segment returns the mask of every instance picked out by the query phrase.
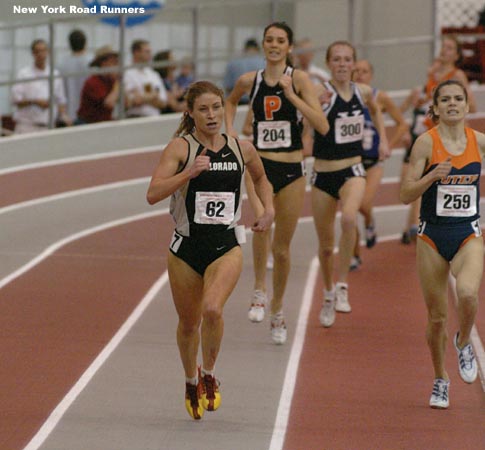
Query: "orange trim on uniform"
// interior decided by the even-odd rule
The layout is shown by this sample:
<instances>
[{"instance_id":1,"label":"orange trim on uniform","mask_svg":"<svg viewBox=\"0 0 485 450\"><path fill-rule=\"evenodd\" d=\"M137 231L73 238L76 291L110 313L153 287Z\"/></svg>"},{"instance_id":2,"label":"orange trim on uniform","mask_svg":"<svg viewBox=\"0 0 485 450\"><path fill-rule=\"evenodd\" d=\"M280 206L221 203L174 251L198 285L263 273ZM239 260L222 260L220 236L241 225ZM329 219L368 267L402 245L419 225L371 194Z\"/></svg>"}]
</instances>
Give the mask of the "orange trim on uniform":
<instances>
[{"instance_id":1,"label":"orange trim on uniform","mask_svg":"<svg viewBox=\"0 0 485 450\"><path fill-rule=\"evenodd\" d=\"M465 127L465 131L467 140L467 144L463 152L459 155L454 155L448 152L444 146L438 132L438 127L434 127L427 132L432 137L432 156L425 170L426 172L433 165L438 164L444 161L450 156L452 165L455 169L460 169L471 163L476 162L481 163L481 155L474 130L468 127Z\"/></svg>"},{"instance_id":2,"label":"orange trim on uniform","mask_svg":"<svg viewBox=\"0 0 485 450\"><path fill-rule=\"evenodd\" d=\"M426 235L422 234L424 235L418 235L418 238L422 239L425 242L432 247L435 251L439 253L438 249L436 245L433 240Z\"/></svg>"},{"instance_id":3,"label":"orange trim on uniform","mask_svg":"<svg viewBox=\"0 0 485 450\"><path fill-rule=\"evenodd\" d=\"M478 236L474 233L471 233L467 238L463 240L459 247L460 249L468 242L472 239L475 238L482 238L483 241L483 236Z\"/></svg>"}]
</instances>

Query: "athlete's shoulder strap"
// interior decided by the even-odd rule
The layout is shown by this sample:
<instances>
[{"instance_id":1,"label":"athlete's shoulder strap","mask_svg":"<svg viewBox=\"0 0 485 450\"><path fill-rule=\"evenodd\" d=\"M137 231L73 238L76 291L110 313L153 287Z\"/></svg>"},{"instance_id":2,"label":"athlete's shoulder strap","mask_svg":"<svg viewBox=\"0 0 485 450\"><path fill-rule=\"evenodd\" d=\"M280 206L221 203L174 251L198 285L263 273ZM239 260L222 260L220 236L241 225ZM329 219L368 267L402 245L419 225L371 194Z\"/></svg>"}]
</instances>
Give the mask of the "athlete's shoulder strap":
<instances>
[{"instance_id":1,"label":"athlete's shoulder strap","mask_svg":"<svg viewBox=\"0 0 485 450\"><path fill-rule=\"evenodd\" d=\"M257 71L249 97L250 99L250 103L252 103L259 89L263 79L263 69L261 69Z\"/></svg>"}]
</instances>

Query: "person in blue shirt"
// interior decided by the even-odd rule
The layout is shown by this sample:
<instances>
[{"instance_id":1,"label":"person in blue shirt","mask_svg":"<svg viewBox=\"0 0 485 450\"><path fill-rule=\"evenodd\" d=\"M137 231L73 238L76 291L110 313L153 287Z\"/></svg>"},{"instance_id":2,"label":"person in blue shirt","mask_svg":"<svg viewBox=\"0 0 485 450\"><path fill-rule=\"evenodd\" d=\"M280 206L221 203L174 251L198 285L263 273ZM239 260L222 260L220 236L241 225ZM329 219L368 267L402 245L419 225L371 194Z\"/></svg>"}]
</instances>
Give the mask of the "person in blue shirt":
<instances>
[{"instance_id":1,"label":"person in blue shirt","mask_svg":"<svg viewBox=\"0 0 485 450\"><path fill-rule=\"evenodd\" d=\"M251 38L246 41L244 47L244 52L243 56L231 60L227 65L224 77L223 84L226 94L229 94L233 89L239 77L245 73L265 68L265 62L264 58L260 53L260 47L258 43L255 39ZM249 101L249 97L245 95L240 99L239 104L247 104Z\"/></svg>"}]
</instances>

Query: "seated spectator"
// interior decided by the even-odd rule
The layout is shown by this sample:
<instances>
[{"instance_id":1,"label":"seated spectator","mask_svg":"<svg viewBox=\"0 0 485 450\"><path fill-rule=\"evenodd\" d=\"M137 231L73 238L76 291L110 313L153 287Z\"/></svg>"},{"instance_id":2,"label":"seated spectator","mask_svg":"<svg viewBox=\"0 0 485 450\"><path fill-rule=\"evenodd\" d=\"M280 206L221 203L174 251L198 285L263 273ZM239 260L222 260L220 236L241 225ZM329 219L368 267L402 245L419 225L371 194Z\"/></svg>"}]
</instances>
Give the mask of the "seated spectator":
<instances>
[{"instance_id":1,"label":"seated spectator","mask_svg":"<svg viewBox=\"0 0 485 450\"><path fill-rule=\"evenodd\" d=\"M127 117L141 117L159 115L161 110L167 106L168 98L167 93L160 75L150 67L145 65L136 67L126 70L124 77L124 85L128 103ZM152 58L150 45L148 41L144 40L135 40L132 44L131 48L133 63L138 65L150 63Z\"/></svg>"},{"instance_id":2,"label":"seated spectator","mask_svg":"<svg viewBox=\"0 0 485 450\"><path fill-rule=\"evenodd\" d=\"M48 79L40 79L23 83L18 83L13 86L12 91L12 102L15 108L14 117L16 123L15 130L16 134L47 130L49 125L49 100L50 96ZM50 68L47 63L49 52L48 44L42 39L32 41L31 50L34 59L33 65L22 68L19 72L17 78L22 79L37 78L49 76L50 72ZM55 78L54 83L54 89L53 93L57 109L54 114L67 125L71 125L72 121L67 114L66 109L66 98L63 83L61 78ZM54 69L54 75L59 75L58 71Z\"/></svg>"},{"instance_id":3,"label":"seated spectator","mask_svg":"<svg viewBox=\"0 0 485 450\"><path fill-rule=\"evenodd\" d=\"M295 66L306 72L307 72L314 84L322 84L326 81L330 80L330 74L323 69L313 64L313 62L315 55L313 43L309 38L303 38L295 44L295 56L296 54Z\"/></svg>"},{"instance_id":4,"label":"seated spectator","mask_svg":"<svg viewBox=\"0 0 485 450\"><path fill-rule=\"evenodd\" d=\"M166 107L162 109L162 113L180 112L185 110L184 89L181 89L177 84L175 80L175 75L177 67L173 62L173 56L170 50L159 51L154 57L152 62L157 63L171 63L156 69L160 75L164 83L168 96L168 103Z\"/></svg>"},{"instance_id":5,"label":"seated spectator","mask_svg":"<svg viewBox=\"0 0 485 450\"><path fill-rule=\"evenodd\" d=\"M69 35L68 39L71 51L71 54L64 58L59 65L59 70L62 75L66 75L64 78L64 84L66 92L67 102L67 108L69 116L73 119L77 117L77 111L79 107L82 88L88 76L87 75L68 76L72 73L87 71L89 64L89 58L86 52L86 36L84 32L80 30L73 30Z\"/></svg>"},{"instance_id":6,"label":"seated spectator","mask_svg":"<svg viewBox=\"0 0 485 450\"><path fill-rule=\"evenodd\" d=\"M112 120L112 114L119 97L119 90L120 86L119 79L119 73L116 71L105 73L92 75L85 82L82 90L77 122L78 124L91 123ZM118 53L113 50L110 46L103 46L96 51L95 57L90 64L91 67L104 68L118 68Z\"/></svg>"},{"instance_id":7,"label":"seated spectator","mask_svg":"<svg viewBox=\"0 0 485 450\"><path fill-rule=\"evenodd\" d=\"M243 74L247 72L256 71L265 68L265 62L264 58L260 53L260 46L256 40L251 38L246 41L244 47L244 52L243 56L233 59L227 64L223 82L224 89L227 95L231 92L238 78ZM240 99L239 104L247 104L249 101L249 97L245 95Z\"/></svg>"},{"instance_id":8,"label":"seated spectator","mask_svg":"<svg viewBox=\"0 0 485 450\"><path fill-rule=\"evenodd\" d=\"M194 65L189 58L184 58L181 62L178 75L175 80L178 87L183 90L186 91L190 84L191 84L195 81L194 72Z\"/></svg>"}]
</instances>

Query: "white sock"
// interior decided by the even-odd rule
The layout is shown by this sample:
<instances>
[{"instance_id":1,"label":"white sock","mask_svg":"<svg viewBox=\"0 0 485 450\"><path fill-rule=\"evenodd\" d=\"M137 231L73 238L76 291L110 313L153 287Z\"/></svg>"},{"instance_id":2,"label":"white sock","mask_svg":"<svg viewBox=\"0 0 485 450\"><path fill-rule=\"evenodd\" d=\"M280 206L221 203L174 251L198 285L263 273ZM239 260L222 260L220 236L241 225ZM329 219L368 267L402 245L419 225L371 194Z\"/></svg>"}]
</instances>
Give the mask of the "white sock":
<instances>
[{"instance_id":1,"label":"white sock","mask_svg":"<svg viewBox=\"0 0 485 450\"><path fill-rule=\"evenodd\" d=\"M193 378L186 377L186 383L192 384L193 385L197 385L198 381L197 377L193 377Z\"/></svg>"},{"instance_id":2,"label":"white sock","mask_svg":"<svg viewBox=\"0 0 485 450\"><path fill-rule=\"evenodd\" d=\"M214 377L214 369L210 371L211 370L207 370L203 368L201 370L202 377L206 376L204 375L209 375L213 377Z\"/></svg>"},{"instance_id":3,"label":"white sock","mask_svg":"<svg viewBox=\"0 0 485 450\"><path fill-rule=\"evenodd\" d=\"M338 282L336 283L336 287L337 291L339 289L344 289L348 290L348 284L343 282Z\"/></svg>"},{"instance_id":4,"label":"white sock","mask_svg":"<svg viewBox=\"0 0 485 450\"><path fill-rule=\"evenodd\" d=\"M324 288L323 292L324 296L324 300L334 300L335 296L335 286L333 286L331 290L328 290Z\"/></svg>"}]
</instances>

